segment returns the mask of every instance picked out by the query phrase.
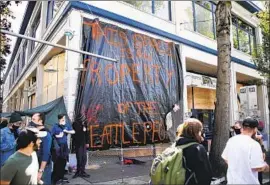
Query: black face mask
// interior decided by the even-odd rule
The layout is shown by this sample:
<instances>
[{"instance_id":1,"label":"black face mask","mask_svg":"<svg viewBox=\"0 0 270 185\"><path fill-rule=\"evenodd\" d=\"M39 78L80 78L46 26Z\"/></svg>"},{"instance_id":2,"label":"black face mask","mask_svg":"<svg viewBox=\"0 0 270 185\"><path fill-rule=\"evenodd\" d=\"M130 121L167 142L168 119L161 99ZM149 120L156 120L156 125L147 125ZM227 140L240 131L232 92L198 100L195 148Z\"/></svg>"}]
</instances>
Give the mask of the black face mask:
<instances>
[{"instance_id":1,"label":"black face mask","mask_svg":"<svg viewBox=\"0 0 270 185\"><path fill-rule=\"evenodd\" d=\"M12 125L12 130L16 131L19 127L20 126Z\"/></svg>"},{"instance_id":2,"label":"black face mask","mask_svg":"<svg viewBox=\"0 0 270 185\"><path fill-rule=\"evenodd\" d=\"M37 124L32 121L30 123L29 121L29 126L36 127L41 126Z\"/></svg>"},{"instance_id":3,"label":"black face mask","mask_svg":"<svg viewBox=\"0 0 270 185\"><path fill-rule=\"evenodd\" d=\"M237 135L241 134L241 129L234 129L234 130L236 134Z\"/></svg>"}]
</instances>

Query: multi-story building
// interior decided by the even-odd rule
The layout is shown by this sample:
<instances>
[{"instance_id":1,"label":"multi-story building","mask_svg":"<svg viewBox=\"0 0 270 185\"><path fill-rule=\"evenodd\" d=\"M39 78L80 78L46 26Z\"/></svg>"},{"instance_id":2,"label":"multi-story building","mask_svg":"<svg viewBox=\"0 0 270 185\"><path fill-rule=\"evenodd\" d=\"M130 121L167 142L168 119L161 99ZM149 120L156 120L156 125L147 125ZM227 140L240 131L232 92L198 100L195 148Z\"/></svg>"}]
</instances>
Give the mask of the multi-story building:
<instances>
[{"instance_id":1,"label":"multi-story building","mask_svg":"<svg viewBox=\"0 0 270 185\"><path fill-rule=\"evenodd\" d=\"M215 98L215 86L217 66L217 46L215 30L215 2L209 1L83 1L79 2L73 1L30 1L27 6L19 33L76 49L81 49L82 45L83 18L93 19L97 18L101 21L153 37L173 42L180 45L180 52L185 79L184 90L184 105L185 113L192 111L194 115L203 121L205 125L211 125L213 114ZM63 95L69 116L73 118L77 89L78 71L74 70L81 62L81 54L18 38L15 45L5 76L3 110L7 112L32 108L49 102ZM251 59L251 55L257 44L262 43L261 31L258 25L260 21L253 15L263 7L260 2L244 1L232 2L232 32L231 37L232 47L231 80L232 87L231 94L231 124L240 119L241 107L239 101L240 88L244 86L254 79L264 79L260 75ZM255 111L269 128L269 115L267 91L266 86L256 86ZM212 85L201 83L210 80ZM72 37L66 34L70 31L74 33Z\"/></svg>"}]
</instances>

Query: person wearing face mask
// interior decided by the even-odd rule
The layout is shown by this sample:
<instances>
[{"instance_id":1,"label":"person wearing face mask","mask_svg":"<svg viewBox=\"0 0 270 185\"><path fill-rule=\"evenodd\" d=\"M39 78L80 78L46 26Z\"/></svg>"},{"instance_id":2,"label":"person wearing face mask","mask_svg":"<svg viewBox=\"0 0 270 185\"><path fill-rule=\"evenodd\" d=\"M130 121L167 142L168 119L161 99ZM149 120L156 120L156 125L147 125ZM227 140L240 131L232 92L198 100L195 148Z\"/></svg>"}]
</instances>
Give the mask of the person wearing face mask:
<instances>
[{"instance_id":1,"label":"person wearing face mask","mask_svg":"<svg viewBox=\"0 0 270 185\"><path fill-rule=\"evenodd\" d=\"M59 114L58 117L58 123L56 123L53 127L51 131L52 137L56 138L56 140L59 146L59 150L55 153L55 160L53 170L53 179L54 183L59 184L64 182L68 182L67 178L64 177L65 171L65 167L68 159L69 153L69 151L67 141L67 135L70 134L74 134L75 132L69 124L66 124L65 115L63 114Z\"/></svg>"},{"instance_id":2,"label":"person wearing face mask","mask_svg":"<svg viewBox=\"0 0 270 185\"><path fill-rule=\"evenodd\" d=\"M237 122L231 127L230 132L230 137L234 137L233 136L241 134L241 123L239 122Z\"/></svg>"},{"instance_id":3,"label":"person wearing face mask","mask_svg":"<svg viewBox=\"0 0 270 185\"><path fill-rule=\"evenodd\" d=\"M269 172L269 166L264 162L262 149L259 143L255 141L252 137L256 133L258 125L258 121L254 119L250 118L246 118L242 124L242 130L241 134L235 136L229 139L223 152L222 157L228 165L227 178L228 184L260 184L258 177L258 172Z\"/></svg>"},{"instance_id":4,"label":"person wearing face mask","mask_svg":"<svg viewBox=\"0 0 270 185\"><path fill-rule=\"evenodd\" d=\"M17 136L17 131L20 126L22 121L21 116L17 113L12 113L8 124L6 128L1 129L0 142L0 149L1 167L5 162L16 150L16 144L15 140Z\"/></svg>"},{"instance_id":5,"label":"person wearing face mask","mask_svg":"<svg viewBox=\"0 0 270 185\"><path fill-rule=\"evenodd\" d=\"M28 125L36 128L40 131L43 131L47 133L46 137L43 137L41 138L42 142L40 148L37 153L39 165L40 166L38 172L38 181L43 181L44 185L45 184L51 185L52 167L51 158L51 154L52 138L50 133L48 129L46 129L44 125L45 123L45 117L44 113L34 113L32 116L32 120Z\"/></svg>"},{"instance_id":6,"label":"person wearing face mask","mask_svg":"<svg viewBox=\"0 0 270 185\"><path fill-rule=\"evenodd\" d=\"M35 128L25 127L27 128L22 129L18 136L17 143L18 151L13 154L6 162L2 168L1 166L1 180L0 185L8 185L6 184L14 185L21 184L28 185L34 185L38 184L38 170L39 165L36 153L40 146L41 140L40 138L45 137L47 133L45 132L39 131Z\"/></svg>"}]
</instances>

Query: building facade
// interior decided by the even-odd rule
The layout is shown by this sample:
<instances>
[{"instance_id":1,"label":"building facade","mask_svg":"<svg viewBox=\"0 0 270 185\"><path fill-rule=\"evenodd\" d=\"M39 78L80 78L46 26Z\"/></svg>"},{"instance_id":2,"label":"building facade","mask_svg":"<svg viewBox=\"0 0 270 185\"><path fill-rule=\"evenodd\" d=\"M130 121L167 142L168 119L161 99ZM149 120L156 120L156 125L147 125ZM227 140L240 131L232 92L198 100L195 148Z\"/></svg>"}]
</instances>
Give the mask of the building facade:
<instances>
[{"instance_id":1,"label":"building facade","mask_svg":"<svg viewBox=\"0 0 270 185\"><path fill-rule=\"evenodd\" d=\"M190 111L196 117L203 121L205 127L211 130L216 99L215 94L215 89L217 65L217 46L215 30L215 13L216 3L209 1L103 1L83 1L79 2L71 1L39 1L28 3L19 33L76 49L81 49L83 22L84 18L93 19L97 18L101 21L156 38L179 44L184 78L184 114L188 116ZM80 65L82 58L80 54L18 38L9 64L5 75L3 111L8 112L16 110L23 110L41 105L63 96L68 113L71 119L73 118L77 90L78 72L76 68ZM232 52L231 75L231 124L245 116L250 115L256 116L264 122L266 126L265 130L269 130L269 115L267 91L266 86L256 86L255 101L256 107L243 109L243 102L240 97L240 90L253 80L262 79L251 59L251 54L255 51L256 45L262 42L261 30L258 25L260 21L253 15L263 7L259 2L232 2L232 20L231 33ZM67 34L72 32L72 36Z\"/></svg>"}]
</instances>

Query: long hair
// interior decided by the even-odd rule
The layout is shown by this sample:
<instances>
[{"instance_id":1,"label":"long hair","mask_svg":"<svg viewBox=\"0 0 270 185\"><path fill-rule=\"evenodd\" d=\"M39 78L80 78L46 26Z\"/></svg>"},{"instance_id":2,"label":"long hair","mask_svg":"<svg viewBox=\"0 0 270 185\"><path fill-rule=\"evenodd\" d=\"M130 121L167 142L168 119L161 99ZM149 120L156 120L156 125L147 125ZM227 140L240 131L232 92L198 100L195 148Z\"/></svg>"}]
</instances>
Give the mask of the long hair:
<instances>
[{"instance_id":1,"label":"long hair","mask_svg":"<svg viewBox=\"0 0 270 185\"><path fill-rule=\"evenodd\" d=\"M191 139L195 139L198 143L202 142L202 138L200 134L201 130L202 132L203 127L202 123L197 119L193 118L190 118L186 120L183 124L181 131L183 133L180 133L180 137L190 138Z\"/></svg>"}]
</instances>

